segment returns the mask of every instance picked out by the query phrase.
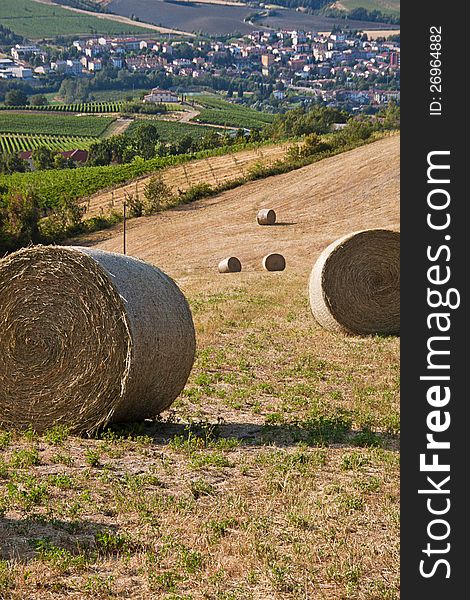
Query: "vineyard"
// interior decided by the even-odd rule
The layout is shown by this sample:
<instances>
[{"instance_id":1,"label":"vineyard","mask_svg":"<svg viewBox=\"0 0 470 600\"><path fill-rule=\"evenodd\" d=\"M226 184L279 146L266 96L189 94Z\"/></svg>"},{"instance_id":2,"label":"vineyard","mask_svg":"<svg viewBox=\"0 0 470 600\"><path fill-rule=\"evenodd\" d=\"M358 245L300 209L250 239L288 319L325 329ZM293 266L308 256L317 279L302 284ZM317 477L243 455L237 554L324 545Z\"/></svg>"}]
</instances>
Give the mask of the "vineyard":
<instances>
[{"instance_id":1,"label":"vineyard","mask_svg":"<svg viewBox=\"0 0 470 600\"><path fill-rule=\"evenodd\" d=\"M193 160L215 156L229 155L238 150L245 150L259 147L258 143L237 146L225 147L188 154L173 156L159 157L148 160L141 160L126 164L105 166L83 167L72 170L42 170L24 173L15 173L11 175L0 175L0 188L6 191L34 189L37 193L42 205L52 207L65 195L76 199L85 198L96 192L137 178L141 176L169 166L183 164Z\"/></svg>"},{"instance_id":2,"label":"vineyard","mask_svg":"<svg viewBox=\"0 0 470 600\"><path fill-rule=\"evenodd\" d=\"M87 149L96 140L91 137L37 135L33 134L29 135L15 134L0 134L0 154L10 154L37 149L40 147L45 147L54 151L63 151L79 149Z\"/></svg>"},{"instance_id":3,"label":"vineyard","mask_svg":"<svg viewBox=\"0 0 470 600\"><path fill-rule=\"evenodd\" d=\"M0 113L0 133L35 134L65 136L90 137L97 137L101 136L115 119L111 117L95 117L87 116L36 114Z\"/></svg>"},{"instance_id":4,"label":"vineyard","mask_svg":"<svg viewBox=\"0 0 470 600\"><path fill-rule=\"evenodd\" d=\"M122 107L122 102L116 101L111 101L107 102L92 102L68 104L56 104L40 106L25 105L12 107L4 105L0 105L0 110L31 111L56 112L75 113L92 113L96 114L111 113L118 113Z\"/></svg>"},{"instance_id":5,"label":"vineyard","mask_svg":"<svg viewBox=\"0 0 470 600\"><path fill-rule=\"evenodd\" d=\"M150 123L156 127L160 141L165 143L178 141L188 135L197 140L201 139L205 135L210 132L215 132L214 128L201 126L188 123L158 120L156 119L143 118L139 119L136 119L129 127L127 131L131 134L141 123Z\"/></svg>"},{"instance_id":6,"label":"vineyard","mask_svg":"<svg viewBox=\"0 0 470 600\"><path fill-rule=\"evenodd\" d=\"M273 121L274 115L257 111L238 104L231 103L219 98L208 96L201 96L197 98L196 102L203 107L199 115L193 119L195 122L226 126L240 128L262 128Z\"/></svg>"}]
</instances>

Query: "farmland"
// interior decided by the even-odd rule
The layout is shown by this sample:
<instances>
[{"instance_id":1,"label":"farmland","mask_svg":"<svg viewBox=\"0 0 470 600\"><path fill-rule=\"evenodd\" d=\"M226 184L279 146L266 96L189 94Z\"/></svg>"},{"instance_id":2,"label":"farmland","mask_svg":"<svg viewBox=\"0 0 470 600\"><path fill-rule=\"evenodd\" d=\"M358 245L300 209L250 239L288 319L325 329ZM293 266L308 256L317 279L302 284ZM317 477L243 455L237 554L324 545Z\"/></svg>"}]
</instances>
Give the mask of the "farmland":
<instances>
[{"instance_id":1,"label":"farmland","mask_svg":"<svg viewBox=\"0 0 470 600\"><path fill-rule=\"evenodd\" d=\"M191 136L194 139L199 139L209 132L213 132L214 128L195 125L191 125L190 123L183 123L176 121L169 121L145 118L147 119L136 119L130 126L127 131L130 133L138 127L142 123L150 123L156 127L161 142L172 142L177 141L187 135Z\"/></svg>"},{"instance_id":2,"label":"farmland","mask_svg":"<svg viewBox=\"0 0 470 600\"><path fill-rule=\"evenodd\" d=\"M92 439L73 436L59 426L40 437L30 433L0 432L0 537L5 541L0 558L0 594L11 600L53 598L149 598L197 600L397 600L399 596L399 338L341 336L321 329L311 317L306 294L307 280L313 261L327 244L349 231L372 227L398 228L399 220L399 138L390 137L293 172L248 184L236 190L128 224L128 252L153 263L173 277L186 294L193 313L198 341L197 359L187 387L162 420L109 429ZM120 252L122 226L72 242ZM260 267L260 257L274 249L286 255L287 269L281 273L265 273ZM243 259L242 273L220 276L215 270L219 259L234 254ZM256 211L267 203L276 210L280 225L268 228L255 225Z\"/></svg>"},{"instance_id":3,"label":"farmland","mask_svg":"<svg viewBox=\"0 0 470 600\"><path fill-rule=\"evenodd\" d=\"M334 19L298 12L294 10L281 8L271 11L271 16L259 18L254 26L245 20L257 10L249 6L225 6L217 4L199 4L191 2L166 2L162 0L112 0L109 5L109 9L116 14L127 15L133 13L142 20L189 32L201 32L214 35L227 34L238 32L243 34L248 33L258 28L260 24L277 29L298 29L318 31L325 30L331 30L335 24L343 22L339 19ZM351 29L361 29L370 27L370 22L351 20L347 23ZM379 29L383 28L390 29L390 25L379 23L374 23L374 28Z\"/></svg>"},{"instance_id":4,"label":"farmland","mask_svg":"<svg viewBox=\"0 0 470 600\"><path fill-rule=\"evenodd\" d=\"M234 160L231 152L235 152L237 148L231 147L185 155L160 157L145 161L141 160L131 163L119 165L91 167L82 167L73 171L63 170L48 170L25 173L16 173L8 176L0 175L0 186L9 190L34 188L43 206L54 207L65 194L72 198L85 198L103 189L121 184L157 170L203 158L200 164L210 172L210 168L205 159L211 156L221 156L226 169L232 177L240 177L236 170L237 156ZM256 162L259 158L256 145L251 153L251 161ZM282 148L281 154L285 153L285 145L273 147Z\"/></svg>"},{"instance_id":5,"label":"farmland","mask_svg":"<svg viewBox=\"0 0 470 600\"><path fill-rule=\"evenodd\" d=\"M400 0L341 0L340 2L336 2L334 6L341 9L345 9L349 11L358 8L363 8L369 11L378 10L383 13L395 16L399 16L400 12Z\"/></svg>"},{"instance_id":6,"label":"farmland","mask_svg":"<svg viewBox=\"0 0 470 600\"><path fill-rule=\"evenodd\" d=\"M40 147L45 147L55 151L64 151L78 149L88 149L90 145L96 139L91 137L38 135L4 134L0 134L0 153L9 154L17 153L23 151L33 150Z\"/></svg>"},{"instance_id":7,"label":"farmland","mask_svg":"<svg viewBox=\"0 0 470 600\"><path fill-rule=\"evenodd\" d=\"M111 35L126 34L141 34L147 30L139 27L93 16L73 12L55 5L50 5L29 0L1 0L0 5L0 22L16 33L31 39L39 39L55 37L61 35L94 34L98 33Z\"/></svg>"},{"instance_id":8,"label":"farmland","mask_svg":"<svg viewBox=\"0 0 470 600\"><path fill-rule=\"evenodd\" d=\"M52 135L94 137L100 137L114 120L114 118L108 117L74 116L42 114L25 114L0 112L0 133L37 134Z\"/></svg>"},{"instance_id":9,"label":"farmland","mask_svg":"<svg viewBox=\"0 0 470 600\"><path fill-rule=\"evenodd\" d=\"M27 105L14 107L14 111L22 110L27 111L56 112L91 113L97 114L110 113L115 113L120 111L122 107L122 102L114 101L109 101L107 102L90 102L67 104L62 104L58 103L49 105L37 106ZM12 110L11 106L0 105L0 110Z\"/></svg>"},{"instance_id":10,"label":"farmland","mask_svg":"<svg viewBox=\"0 0 470 600\"><path fill-rule=\"evenodd\" d=\"M253 110L243 106L228 102L220 98L209 96L197 96L195 102L203 107L198 116L192 119L198 122L240 128L261 128L273 121L274 115Z\"/></svg>"}]
</instances>

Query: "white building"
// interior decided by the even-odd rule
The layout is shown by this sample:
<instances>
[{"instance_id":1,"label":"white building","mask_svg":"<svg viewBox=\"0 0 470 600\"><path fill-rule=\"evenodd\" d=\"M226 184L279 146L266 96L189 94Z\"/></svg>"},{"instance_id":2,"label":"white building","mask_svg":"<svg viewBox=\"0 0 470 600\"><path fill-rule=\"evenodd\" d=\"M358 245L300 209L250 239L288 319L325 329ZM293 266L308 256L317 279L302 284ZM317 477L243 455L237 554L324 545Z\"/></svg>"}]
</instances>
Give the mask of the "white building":
<instances>
[{"instance_id":1,"label":"white building","mask_svg":"<svg viewBox=\"0 0 470 600\"><path fill-rule=\"evenodd\" d=\"M178 102L179 100L178 96L172 92L166 90L162 90L158 88L153 88L151 93L144 97L144 102L152 102L156 103L163 102Z\"/></svg>"}]
</instances>

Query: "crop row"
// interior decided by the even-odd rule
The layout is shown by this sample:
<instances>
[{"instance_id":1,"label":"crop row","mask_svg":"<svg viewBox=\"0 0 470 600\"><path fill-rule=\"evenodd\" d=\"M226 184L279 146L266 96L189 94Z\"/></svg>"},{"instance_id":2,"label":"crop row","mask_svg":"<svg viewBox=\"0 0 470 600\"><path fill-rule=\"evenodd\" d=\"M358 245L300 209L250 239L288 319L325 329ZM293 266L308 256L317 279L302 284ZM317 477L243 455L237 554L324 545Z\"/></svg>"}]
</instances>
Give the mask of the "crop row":
<instances>
[{"instance_id":1,"label":"crop row","mask_svg":"<svg viewBox=\"0 0 470 600\"><path fill-rule=\"evenodd\" d=\"M274 115L267 113L254 110L244 106L228 102L221 98L217 98L208 96L202 96L197 98L196 102L203 107L200 113L194 120L198 122L240 128L261 128L268 124L273 123Z\"/></svg>"},{"instance_id":2,"label":"crop row","mask_svg":"<svg viewBox=\"0 0 470 600\"><path fill-rule=\"evenodd\" d=\"M34 134L57 135L66 135L88 137L98 137L103 134L109 125L114 121L114 117L100 116L93 116L89 115L85 116L57 114L0 113L0 133Z\"/></svg>"},{"instance_id":3,"label":"crop row","mask_svg":"<svg viewBox=\"0 0 470 600\"><path fill-rule=\"evenodd\" d=\"M120 111L123 103L116 101L111 101L107 102L91 102L67 104L55 104L39 106L26 105L11 107L13 106L0 105L0 110L42 111L47 112L63 112L67 113L71 112L76 113L116 113Z\"/></svg>"},{"instance_id":4,"label":"crop row","mask_svg":"<svg viewBox=\"0 0 470 600\"><path fill-rule=\"evenodd\" d=\"M90 137L70 136L29 135L13 134L0 134L0 154L14 154L19 152L33 150L43 146L54 151L64 151L78 149L87 149L96 140Z\"/></svg>"},{"instance_id":5,"label":"crop row","mask_svg":"<svg viewBox=\"0 0 470 600\"><path fill-rule=\"evenodd\" d=\"M173 156L159 157L148 160L141 160L126 164L94 167L83 167L72 170L52 170L36 171L28 173L15 173L11 175L0 175L0 188L7 190L20 190L35 189L43 206L54 207L62 197L66 196L77 199L85 198L100 190L132 180L142 175L153 172L168 166L180 164L200 158L214 156L229 155L238 149L246 149L257 147L256 143L237 146L225 147L188 154Z\"/></svg>"}]
</instances>

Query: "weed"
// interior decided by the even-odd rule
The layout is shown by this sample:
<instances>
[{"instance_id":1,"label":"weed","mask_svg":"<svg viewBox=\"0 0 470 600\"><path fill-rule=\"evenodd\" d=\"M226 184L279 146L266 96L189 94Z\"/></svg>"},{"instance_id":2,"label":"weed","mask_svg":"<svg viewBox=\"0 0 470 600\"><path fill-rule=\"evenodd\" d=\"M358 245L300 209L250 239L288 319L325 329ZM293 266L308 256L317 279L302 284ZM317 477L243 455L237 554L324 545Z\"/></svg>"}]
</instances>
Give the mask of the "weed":
<instances>
[{"instance_id":1,"label":"weed","mask_svg":"<svg viewBox=\"0 0 470 600\"><path fill-rule=\"evenodd\" d=\"M23 449L17 450L13 452L10 461L10 466L18 468L25 468L31 466L37 466L40 462L38 450L35 448L30 449Z\"/></svg>"},{"instance_id":2,"label":"weed","mask_svg":"<svg viewBox=\"0 0 470 600\"><path fill-rule=\"evenodd\" d=\"M207 496L214 495L216 492L215 488L209 483L202 479L191 481L190 486L190 490L194 499L198 499L202 496Z\"/></svg>"}]
</instances>

